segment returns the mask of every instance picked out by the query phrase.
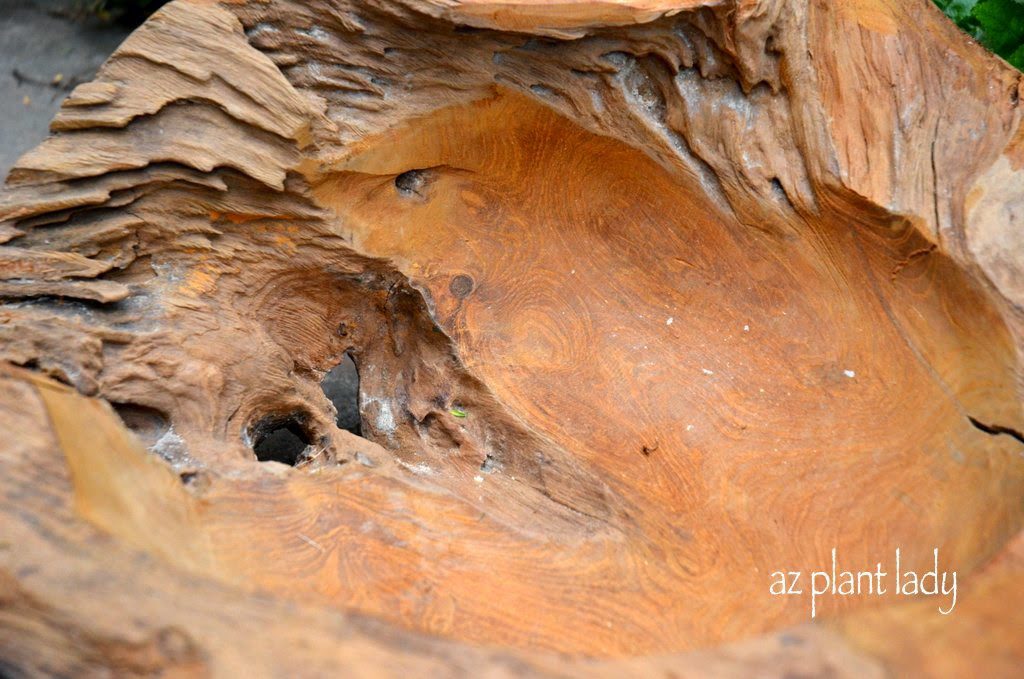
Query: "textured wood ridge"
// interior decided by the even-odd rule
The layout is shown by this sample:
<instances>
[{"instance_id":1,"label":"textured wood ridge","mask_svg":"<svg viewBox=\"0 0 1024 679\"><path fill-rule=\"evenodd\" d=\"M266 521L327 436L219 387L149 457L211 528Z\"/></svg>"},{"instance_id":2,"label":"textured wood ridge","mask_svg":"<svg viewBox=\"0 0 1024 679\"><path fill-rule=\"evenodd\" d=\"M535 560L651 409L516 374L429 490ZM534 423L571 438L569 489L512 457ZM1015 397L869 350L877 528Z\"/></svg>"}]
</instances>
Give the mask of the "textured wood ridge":
<instances>
[{"instance_id":1,"label":"textured wood ridge","mask_svg":"<svg viewBox=\"0 0 1024 679\"><path fill-rule=\"evenodd\" d=\"M1024 151L1019 74L966 39L929 2L414 0L223 2L174 0L128 38L92 82L76 87L53 122L53 136L18 161L0 198L0 467L0 671L45 675L311 676L338 675L766 676L1009 675L1024 662L1024 502L1020 348L1024 292ZM769 572L825 566L832 547L860 569L899 548L923 571L936 547L962 580L956 613L938 617L933 600L831 598L811 624L805 598L769 595ZM359 367L362 437L340 429L319 381L348 353ZM262 422L291 416L311 446L296 467L256 461L252 447Z\"/></svg>"}]
</instances>

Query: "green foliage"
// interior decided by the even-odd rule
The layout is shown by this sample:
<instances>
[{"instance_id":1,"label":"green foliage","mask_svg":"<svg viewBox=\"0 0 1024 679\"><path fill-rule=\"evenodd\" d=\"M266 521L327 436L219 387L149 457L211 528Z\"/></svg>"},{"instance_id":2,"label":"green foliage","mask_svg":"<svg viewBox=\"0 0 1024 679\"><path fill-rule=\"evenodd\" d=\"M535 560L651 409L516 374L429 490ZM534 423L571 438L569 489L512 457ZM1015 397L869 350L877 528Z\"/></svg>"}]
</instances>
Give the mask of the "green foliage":
<instances>
[{"instance_id":1,"label":"green foliage","mask_svg":"<svg viewBox=\"0 0 1024 679\"><path fill-rule=\"evenodd\" d=\"M948 16L962 29L971 35L987 48L1005 59L1018 69L1024 71L1024 0L934 0L943 12Z\"/></svg>"}]
</instances>

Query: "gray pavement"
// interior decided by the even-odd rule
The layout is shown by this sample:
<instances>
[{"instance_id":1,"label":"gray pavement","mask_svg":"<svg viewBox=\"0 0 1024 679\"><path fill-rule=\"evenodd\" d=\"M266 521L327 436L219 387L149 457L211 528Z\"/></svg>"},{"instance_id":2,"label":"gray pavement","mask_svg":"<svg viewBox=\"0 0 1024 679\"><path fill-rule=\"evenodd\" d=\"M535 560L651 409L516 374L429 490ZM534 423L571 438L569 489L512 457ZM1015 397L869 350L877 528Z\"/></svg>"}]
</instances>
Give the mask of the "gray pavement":
<instances>
[{"instance_id":1,"label":"gray pavement","mask_svg":"<svg viewBox=\"0 0 1024 679\"><path fill-rule=\"evenodd\" d=\"M90 17L85 8L90 4L88 0L0 0L0 178L5 177L18 157L44 139L48 133L48 126L63 100L76 84L89 81L99 67L128 34L128 28L115 25L105 25Z\"/></svg>"}]
</instances>

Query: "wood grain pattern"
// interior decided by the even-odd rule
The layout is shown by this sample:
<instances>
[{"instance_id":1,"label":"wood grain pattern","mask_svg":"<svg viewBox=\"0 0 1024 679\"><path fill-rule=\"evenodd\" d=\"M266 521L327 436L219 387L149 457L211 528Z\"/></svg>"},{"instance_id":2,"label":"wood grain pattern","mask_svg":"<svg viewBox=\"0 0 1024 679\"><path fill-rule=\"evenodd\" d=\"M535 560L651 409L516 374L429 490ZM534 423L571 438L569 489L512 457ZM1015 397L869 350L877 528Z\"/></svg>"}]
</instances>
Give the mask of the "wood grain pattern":
<instances>
[{"instance_id":1,"label":"wood grain pattern","mask_svg":"<svg viewBox=\"0 0 1024 679\"><path fill-rule=\"evenodd\" d=\"M892 672L955 676L966 668L1007 677L1024 656L1012 589L1019 574L1024 485L1020 396L1022 172L1019 75L960 36L928 2L535 2L446 1L226 2L175 0L135 31L92 82L75 89L53 123L54 135L19 161L0 196L0 414L12 435L0 447L0 661L28 675L177 673L182 676L449 675L881 676ZM829 600L813 624L804 599L769 595L770 572L826 565L832 547L860 569L900 546L909 569L929 566L933 547L965 583L954 623L943 627L928 602L856 597ZM319 382L347 353L359 367L362 438L340 429ZM296 468L255 460L252 443L264 421L292 418L311 447ZM107 404L146 413L131 436Z\"/></svg>"}]
</instances>

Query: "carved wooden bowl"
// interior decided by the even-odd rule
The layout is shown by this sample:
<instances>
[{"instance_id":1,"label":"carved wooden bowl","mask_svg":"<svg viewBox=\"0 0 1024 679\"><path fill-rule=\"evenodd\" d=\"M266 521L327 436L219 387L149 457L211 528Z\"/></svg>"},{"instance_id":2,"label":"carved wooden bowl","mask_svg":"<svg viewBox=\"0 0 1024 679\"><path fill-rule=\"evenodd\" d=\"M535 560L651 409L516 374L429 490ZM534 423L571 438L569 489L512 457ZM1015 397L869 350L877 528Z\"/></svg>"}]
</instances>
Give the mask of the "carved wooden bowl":
<instances>
[{"instance_id":1,"label":"carved wooden bowl","mask_svg":"<svg viewBox=\"0 0 1024 679\"><path fill-rule=\"evenodd\" d=\"M886 676L1011 676L1024 660L1023 419L1019 394L1024 184L1019 73L966 39L927 0L806 2L383 0L236 2L175 0L135 31L90 83L75 88L53 123L53 136L19 161L0 200L0 423L0 661L26 675L455 675ZM956 606L945 596L831 592L818 597L772 592L773 574L827 570L865 571L890 566L899 547L904 571L958 572ZM341 427L321 381L349 358L358 372L358 434ZM299 448L267 441L287 429Z\"/></svg>"}]
</instances>

